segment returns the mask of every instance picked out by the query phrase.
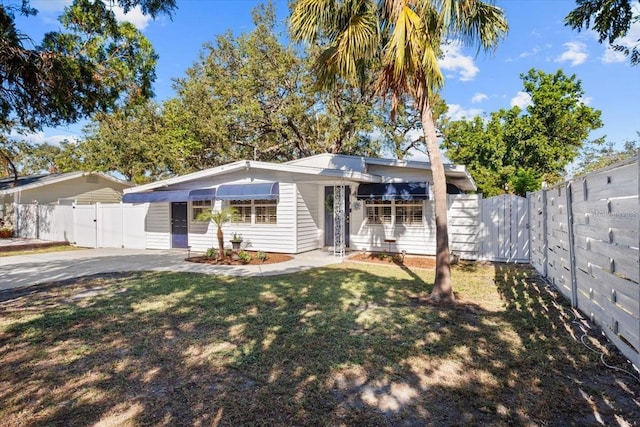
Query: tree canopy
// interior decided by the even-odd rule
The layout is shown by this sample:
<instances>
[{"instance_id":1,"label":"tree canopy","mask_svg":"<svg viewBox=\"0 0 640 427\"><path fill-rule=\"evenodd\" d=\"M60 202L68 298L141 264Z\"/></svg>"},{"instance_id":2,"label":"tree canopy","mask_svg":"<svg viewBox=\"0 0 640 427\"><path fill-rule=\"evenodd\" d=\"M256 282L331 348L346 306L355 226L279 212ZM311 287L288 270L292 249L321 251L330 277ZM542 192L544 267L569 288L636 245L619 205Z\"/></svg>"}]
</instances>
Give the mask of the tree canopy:
<instances>
[{"instance_id":1,"label":"tree canopy","mask_svg":"<svg viewBox=\"0 0 640 427\"><path fill-rule=\"evenodd\" d=\"M218 36L214 42L205 44L198 59L186 70L185 77L174 80L175 96L160 104L153 102L123 111L95 114L85 133L85 140L79 144L76 151L88 165L97 170L116 170L137 183L215 166L240 159L253 159L265 161L284 161L325 152L374 156L384 144L394 151L406 150L408 143L400 134L405 135L419 123L419 117L408 103L391 121L389 107L371 90L373 75L368 77L369 88L355 88L346 84L337 84L329 91L316 93L317 77L312 68L319 51L313 47L307 50L283 42L286 35L279 31L272 5L256 7L253 14L255 29L237 36L230 32Z\"/></svg>"},{"instance_id":2,"label":"tree canopy","mask_svg":"<svg viewBox=\"0 0 640 427\"><path fill-rule=\"evenodd\" d=\"M584 104L581 83L575 75L566 76L561 69L552 74L532 69L521 75L525 92L531 97L531 103L525 110L515 107L494 112L486 119L478 117L468 120L459 120L445 123L442 129L444 134L443 146L449 159L454 162L467 165L481 192L486 196L507 193L523 194L539 189L542 181L557 181L564 173L566 168L578 155L590 132L601 127L600 112Z\"/></svg>"},{"instance_id":3,"label":"tree canopy","mask_svg":"<svg viewBox=\"0 0 640 427\"><path fill-rule=\"evenodd\" d=\"M600 43L607 43L615 50L629 56L632 65L638 65L640 61L640 52L638 48L640 40L623 40L628 34L632 24L640 20L640 1L632 0L576 0L576 8L569 13L565 20L566 25L579 31L591 28L598 33Z\"/></svg>"},{"instance_id":4,"label":"tree canopy","mask_svg":"<svg viewBox=\"0 0 640 427\"><path fill-rule=\"evenodd\" d=\"M96 112L111 111L115 108L139 103L152 96L152 85L157 57L149 41L130 23L118 23L110 4L118 4L125 12L139 5L142 11L153 16L164 13L170 14L175 7L175 0L118 0L110 3L99 0L73 0L60 17L61 31L50 32L37 44L15 25L16 14L30 16L38 13L29 0L22 0L20 4L0 4L0 130L4 135L0 142L0 154L6 164L10 164L11 142L7 135L10 130L37 130L43 127L75 122Z\"/></svg>"},{"instance_id":5,"label":"tree canopy","mask_svg":"<svg viewBox=\"0 0 640 427\"><path fill-rule=\"evenodd\" d=\"M578 175L585 174L614 164L639 155L640 146L640 132L636 132L639 140L627 140L622 144L622 148L616 148L615 142L605 142L603 138L591 141L584 145L579 156L576 169L574 173Z\"/></svg>"}]
</instances>

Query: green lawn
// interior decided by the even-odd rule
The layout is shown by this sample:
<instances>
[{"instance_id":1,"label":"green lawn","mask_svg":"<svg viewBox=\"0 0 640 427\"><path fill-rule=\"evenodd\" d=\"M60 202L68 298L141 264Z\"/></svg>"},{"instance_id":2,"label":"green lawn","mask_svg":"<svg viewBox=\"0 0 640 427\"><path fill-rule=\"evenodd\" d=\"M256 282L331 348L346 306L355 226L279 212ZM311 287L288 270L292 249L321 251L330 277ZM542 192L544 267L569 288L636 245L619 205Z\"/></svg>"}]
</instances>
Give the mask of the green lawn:
<instances>
[{"instance_id":1,"label":"green lawn","mask_svg":"<svg viewBox=\"0 0 640 427\"><path fill-rule=\"evenodd\" d=\"M21 292L0 292L0 424L4 425L187 425L537 425L632 425L640 419L640 383L629 376L603 368L598 357L579 343L578 329L568 307L536 279L532 270L522 267L462 264L453 273L459 303L452 307L433 306L425 303L433 278L433 272L349 263L297 274L262 278L220 278L190 274L145 273L95 277L44 286ZM620 355L610 354L607 359L622 367ZM588 340L593 347L603 348L596 339Z\"/></svg>"}]
</instances>

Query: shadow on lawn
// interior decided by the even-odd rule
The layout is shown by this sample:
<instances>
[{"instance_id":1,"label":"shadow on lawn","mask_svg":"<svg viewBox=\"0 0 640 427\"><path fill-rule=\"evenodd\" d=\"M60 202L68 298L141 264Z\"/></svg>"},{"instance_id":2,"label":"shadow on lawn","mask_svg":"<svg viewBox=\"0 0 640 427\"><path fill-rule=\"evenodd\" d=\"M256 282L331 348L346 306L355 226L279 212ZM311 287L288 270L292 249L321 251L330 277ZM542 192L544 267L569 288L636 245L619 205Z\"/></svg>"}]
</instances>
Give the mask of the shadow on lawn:
<instances>
[{"instance_id":1,"label":"shadow on lawn","mask_svg":"<svg viewBox=\"0 0 640 427\"><path fill-rule=\"evenodd\" d=\"M468 274L485 275L489 287L493 278L506 309L486 309L479 303L462 303L450 308L415 304L418 296L428 293L428 273L401 274L372 268L344 266L269 278L216 278L184 274L137 274L80 279L77 284L11 299L0 304L0 319L15 322L0 333L1 401L8 403L0 415L10 425L88 425L102 420L113 424L174 425L327 425L592 424L601 416L605 423L613 423L616 414L628 420L640 418L640 409L633 403L633 385L619 379L629 390L628 396L617 400L594 386L617 387L614 376L598 368L596 357L577 345L563 326L569 321L527 269L501 266L479 268ZM464 283L466 272L459 271L455 279ZM467 288L459 286L463 298Z\"/></svg>"}]
</instances>

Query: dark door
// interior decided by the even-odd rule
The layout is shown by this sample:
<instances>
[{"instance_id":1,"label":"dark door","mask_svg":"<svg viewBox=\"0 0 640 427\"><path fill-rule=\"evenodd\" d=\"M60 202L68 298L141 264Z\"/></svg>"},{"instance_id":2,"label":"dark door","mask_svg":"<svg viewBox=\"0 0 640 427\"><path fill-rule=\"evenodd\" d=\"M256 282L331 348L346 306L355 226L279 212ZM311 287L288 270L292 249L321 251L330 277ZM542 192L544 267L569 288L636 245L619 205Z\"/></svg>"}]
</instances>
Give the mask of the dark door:
<instances>
[{"instance_id":1,"label":"dark door","mask_svg":"<svg viewBox=\"0 0 640 427\"><path fill-rule=\"evenodd\" d=\"M187 206L187 202L173 202L171 205L171 224L172 248L188 248L188 243Z\"/></svg>"},{"instance_id":2,"label":"dark door","mask_svg":"<svg viewBox=\"0 0 640 427\"><path fill-rule=\"evenodd\" d=\"M334 186L325 186L325 193L324 202L325 206L325 246L333 246L334 242L334 223L333 200ZM349 225L350 211L350 187L345 185L345 222L344 226L345 232L345 247L350 247L350 229Z\"/></svg>"}]
</instances>

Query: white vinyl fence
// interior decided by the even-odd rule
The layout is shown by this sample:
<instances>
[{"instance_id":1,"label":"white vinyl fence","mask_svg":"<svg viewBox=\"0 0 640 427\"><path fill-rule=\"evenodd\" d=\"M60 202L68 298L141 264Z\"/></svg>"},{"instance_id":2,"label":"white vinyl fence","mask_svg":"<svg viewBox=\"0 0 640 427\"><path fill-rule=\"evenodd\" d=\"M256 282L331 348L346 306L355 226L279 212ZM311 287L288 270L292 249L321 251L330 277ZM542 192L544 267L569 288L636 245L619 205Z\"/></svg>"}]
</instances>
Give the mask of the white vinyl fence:
<instances>
[{"instance_id":1,"label":"white vinyl fence","mask_svg":"<svg viewBox=\"0 0 640 427\"><path fill-rule=\"evenodd\" d=\"M501 195L482 200L481 206L482 220L479 238L480 236L481 259L490 261L528 263L529 259L529 212L527 199L513 195Z\"/></svg>"},{"instance_id":2,"label":"white vinyl fence","mask_svg":"<svg viewBox=\"0 0 640 427\"><path fill-rule=\"evenodd\" d=\"M571 303L598 325L608 337L636 367L640 367L640 254L639 163L637 159L630 161L574 179L546 190L530 194L531 236L531 264L569 299Z\"/></svg>"},{"instance_id":3,"label":"white vinyl fence","mask_svg":"<svg viewBox=\"0 0 640 427\"><path fill-rule=\"evenodd\" d=\"M146 248L145 219L147 208L147 204L107 204L97 203L93 205L40 205L36 204L18 205L17 209L17 236L25 238L34 238L53 241L66 241L78 246L91 248L102 247L123 247L141 249Z\"/></svg>"}]
</instances>

